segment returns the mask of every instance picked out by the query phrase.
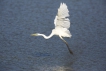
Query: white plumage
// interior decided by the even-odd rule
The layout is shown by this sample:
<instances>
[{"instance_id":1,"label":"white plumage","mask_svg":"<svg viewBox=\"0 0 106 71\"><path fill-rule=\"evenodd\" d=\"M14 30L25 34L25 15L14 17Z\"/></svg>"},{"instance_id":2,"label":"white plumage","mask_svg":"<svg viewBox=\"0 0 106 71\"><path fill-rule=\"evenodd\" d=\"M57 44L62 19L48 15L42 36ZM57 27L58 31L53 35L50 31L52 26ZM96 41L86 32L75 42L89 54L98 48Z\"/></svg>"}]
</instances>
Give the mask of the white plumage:
<instances>
[{"instance_id":1,"label":"white plumage","mask_svg":"<svg viewBox=\"0 0 106 71\"><path fill-rule=\"evenodd\" d=\"M66 17L69 17L69 11L66 4L65 3L61 3L60 5L60 9L59 7L58 12L56 16L54 21L55 27L58 26L59 26L69 29L70 27L70 20Z\"/></svg>"},{"instance_id":2,"label":"white plumage","mask_svg":"<svg viewBox=\"0 0 106 71\"><path fill-rule=\"evenodd\" d=\"M45 34L35 33L37 34L32 34L32 36L42 36L46 39L48 39L52 37L54 35L58 35L64 42L67 46L70 53L73 54L73 53L70 49L67 42L62 38L65 37L71 37L72 36L69 30L70 26L70 21L68 17L69 17L69 11L66 4L65 3L61 3L59 9L58 7L58 12L54 20L54 22L55 28L54 28L49 36L43 35Z\"/></svg>"}]
</instances>

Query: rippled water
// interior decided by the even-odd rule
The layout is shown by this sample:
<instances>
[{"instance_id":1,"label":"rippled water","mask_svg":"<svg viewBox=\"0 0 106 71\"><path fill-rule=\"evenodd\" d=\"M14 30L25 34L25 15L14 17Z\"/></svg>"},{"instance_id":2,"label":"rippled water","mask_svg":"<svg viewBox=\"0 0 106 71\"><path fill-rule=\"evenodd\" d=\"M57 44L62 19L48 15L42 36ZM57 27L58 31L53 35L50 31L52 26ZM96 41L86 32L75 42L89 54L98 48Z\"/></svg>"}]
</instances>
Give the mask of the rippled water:
<instances>
[{"instance_id":1,"label":"rippled water","mask_svg":"<svg viewBox=\"0 0 106 71\"><path fill-rule=\"evenodd\" d=\"M106 50L105 46L106 46L105 42L106 42L105 38L106 38L105 34L106 34L105 28L106 20L105 21L106 15L106 10L105 0L99 1L101 0L68 0L64 1L60 0L57 1L53 0L41 0L43 1L37 0L0 0L0 71L51 71L105 71L106 69L106 54ZM70 29L69 29L72 35L72 38L65 38L74 54L75 55L71 55L68 51L66 45L62 42L58 36L54 36L50 39L46 40L42 37L34 37L30 36L30 34L35 33L42 33L48 35L50 34L52 29L54 28L54 24L53 24L56 13L57 15L57 10L61 2L65 2L68 6L68 8L70 12L70 17L71 25Z\"/></svg>"}]
</instances>

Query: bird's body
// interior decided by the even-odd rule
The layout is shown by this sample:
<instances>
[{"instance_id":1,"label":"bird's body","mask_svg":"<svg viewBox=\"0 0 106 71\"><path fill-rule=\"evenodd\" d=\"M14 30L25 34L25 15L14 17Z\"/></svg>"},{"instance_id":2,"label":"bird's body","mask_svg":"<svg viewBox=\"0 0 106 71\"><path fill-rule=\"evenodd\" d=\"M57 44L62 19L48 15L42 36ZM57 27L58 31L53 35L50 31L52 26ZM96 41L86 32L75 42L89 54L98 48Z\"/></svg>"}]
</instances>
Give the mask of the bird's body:
<instances>
[{"instance_id":1,"label":"bird's body","mask_svg":"<svg viewBox=\"0 0 106 71\"><path fill-rule=\"evenodd\" d=\"M47 36L43 34L38 33L34 34L31 35L34 36L42 36L46 39L48 39L52 37L54 35L56 35L60 37L64 42L67 46L70 53L73 54L73 53L70 49L67 42L62 38L65 37L70 37L70 39L72 35L71 34L69 30L70 26L70 21L68 17L69 17L69 12L67 8L67 5L65 3L61 3L59 8L58 11L58 12L54 20L54 22L55 28L54 28L49 36Z\"/></svg>"},{"instance_id":2,"label":"bird's body","mask_svg":"<svg viewBox=\"0 0 106 71\"><path fill-rule=\"evenodd\" d=\"M59 26L52 30L52 33L54 33L54 35L58 35L64 37L71 37L70 31L65 28L63 28Z\"/></svg>"}]
</instances>

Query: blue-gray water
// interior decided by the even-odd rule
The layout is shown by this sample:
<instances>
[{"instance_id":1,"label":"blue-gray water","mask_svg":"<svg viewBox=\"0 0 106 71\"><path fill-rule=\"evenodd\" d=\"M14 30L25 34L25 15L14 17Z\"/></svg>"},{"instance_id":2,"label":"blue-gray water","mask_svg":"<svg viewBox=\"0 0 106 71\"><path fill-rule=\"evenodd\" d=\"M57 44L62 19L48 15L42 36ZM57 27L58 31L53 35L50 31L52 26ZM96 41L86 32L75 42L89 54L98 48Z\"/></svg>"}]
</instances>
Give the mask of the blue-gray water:
<instances>
[{"instance_id":1,"label":"blue-gray water","mask_svg":"<svg viewBox=\"0 0 106 71\"><path fill-rule=\"evenodd\" d=\"M105 71L106 69L106 19L106 1L104 0L53 0L0 0L0 71ZM70 31L72 35L72 39L66 38L65 38L74 54L75 55L70 55L65 44L61 41L59 37L55 36L50 39L46 40L42 37L36 37L30 36L30 34L35 33L42 33L48 35L52 32L51 31L54 27L54 20L56 13L57 15L57 10L60 5L61 2L65 2L68 6L68 8L70 12L70 18L71 24Z\"/></svg>"}]
</instances>

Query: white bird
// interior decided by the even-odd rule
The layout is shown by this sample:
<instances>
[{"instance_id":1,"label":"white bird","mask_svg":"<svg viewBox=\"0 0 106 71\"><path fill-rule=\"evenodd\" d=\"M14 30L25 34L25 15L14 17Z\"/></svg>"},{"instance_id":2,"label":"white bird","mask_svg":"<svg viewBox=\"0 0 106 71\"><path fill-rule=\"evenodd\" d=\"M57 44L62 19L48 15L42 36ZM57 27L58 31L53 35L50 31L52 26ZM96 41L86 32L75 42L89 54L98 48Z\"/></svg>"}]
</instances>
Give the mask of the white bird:
<instances>
[{"instance_id":1,"label":"white bird","mask_svg":"<svg viewBox=\"0 0 106 71\"><path fill-rule=\"evenodd\" d=\"M69 11L66 4L65 3L61 3L59 9L58 7L58 12L54 20L54 22L55 28L54 28L49 36L47 36L43 34L38 33L34 34L30 34L33 36L42 36L46 39L48 39L52 37L54 35L56 35L60 37L60 39L64 40L63 41L67 46L70 53L73 54L73 53L70 49L68 44L63 38L63 37L67 37L71 38L72 35L71 34L69 30L70 26L70 21L68 17L69 17Z\"/></svg>"}]
</instances>

